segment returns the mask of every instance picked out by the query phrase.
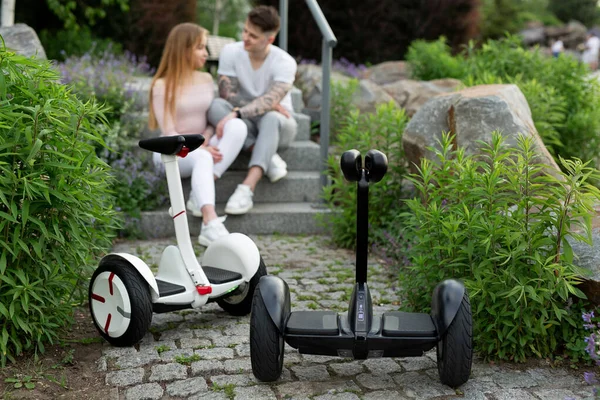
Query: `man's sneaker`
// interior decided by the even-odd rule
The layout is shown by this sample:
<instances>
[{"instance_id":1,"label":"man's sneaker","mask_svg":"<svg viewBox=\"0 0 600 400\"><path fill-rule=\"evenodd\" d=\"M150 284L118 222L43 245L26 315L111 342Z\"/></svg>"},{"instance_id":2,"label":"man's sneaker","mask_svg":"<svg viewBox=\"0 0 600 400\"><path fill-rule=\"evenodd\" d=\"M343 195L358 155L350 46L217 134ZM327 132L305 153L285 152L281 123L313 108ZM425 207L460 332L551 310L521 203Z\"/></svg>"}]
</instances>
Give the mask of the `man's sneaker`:
<instances>
[{"instance_id":1,"label":"man's sneaker","mask_svg":"<svg viewBox=\"0 0 600 400\"><path fill-rule=\"evenodd\" d=\"M198 239L200 245L204 246L208 246L215 240L221 237L229 234L228 230L223 226L222 218L218 218L210 221L206 224L202 224L201 228L201 232Z\"/></svg>"},{"instance_id":2,"label":"man's sneaker","mask_svg":"<svg viewBox=\"0 0 600 400\"><path fill-rule=\"evenodd\" d=\"M287 164L276 152L271 159L269 163L268 168L266 174L270 181L274 183L280 180L286 176L288 172L287 169Z\"/></svg>"},{"instance_id":3,"label":"man's sneaker","mask_svg":"<svg viewBox=\"0 0 600 400\"><path fill-rule=\"evenodd\" d=\"M250 210L253 206L253 193L249 186L241 184L239 184L236 189L227 202L225 209L225 212L228 214L239 215L244 214Z\"/></svg>"}]
</instances>

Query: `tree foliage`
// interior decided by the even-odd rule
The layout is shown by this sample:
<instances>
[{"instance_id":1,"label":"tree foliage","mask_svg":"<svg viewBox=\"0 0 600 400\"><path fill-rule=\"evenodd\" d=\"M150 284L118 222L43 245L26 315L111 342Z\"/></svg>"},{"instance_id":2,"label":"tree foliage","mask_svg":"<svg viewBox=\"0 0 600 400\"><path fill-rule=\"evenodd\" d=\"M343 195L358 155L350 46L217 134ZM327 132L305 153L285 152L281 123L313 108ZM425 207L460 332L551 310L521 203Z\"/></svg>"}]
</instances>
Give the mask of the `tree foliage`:
<instances>
[{"instance_id":1,"label":"tree foliage","mask_svg":"<svg viewBox=\"0 0 600 400\"><path fill-rule=\"evenodd\" d=\"M477 36L479 27L479 0L386 0L374 1L352 0L322 0L318 2L339 43L334 49L334 58L345 58L355 63L376 63L387 60L402 59L410 43L415 39L435 39L442 35L446 36L450 45L457 49L468 40ZM301 1L289 1L289 49L292 55L304 58L320 60L322 36L305 2ZM278 7L279 0L256 0L256 4L264 4Z\"/></svg>"}]
</instances>

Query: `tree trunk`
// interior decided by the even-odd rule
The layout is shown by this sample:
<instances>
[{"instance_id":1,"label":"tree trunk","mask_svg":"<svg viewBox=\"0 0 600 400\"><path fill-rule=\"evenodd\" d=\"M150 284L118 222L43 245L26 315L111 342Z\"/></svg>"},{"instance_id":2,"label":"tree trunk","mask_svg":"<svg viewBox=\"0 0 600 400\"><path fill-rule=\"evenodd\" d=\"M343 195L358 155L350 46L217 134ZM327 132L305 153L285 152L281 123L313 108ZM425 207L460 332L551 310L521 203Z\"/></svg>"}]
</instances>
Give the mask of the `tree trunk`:
<instances>
[{"instance_id":1,"label":"tree trunk","mask_svg":"<svg viewBox=\"0 0 600 400\"><path fill-rule=\"evenodd\" d=\"M14 26L15 4L15 0L2 0L1 10L0 15L1 17L0 26Z\"/></svg>"},{"instance_id":2,"label":"tree trunk","mask_svg":"<svg viewBox=\"0 0 600 400\"><path fill-rule=\"evenodd\" d=\"M218 36L219 32L219 26L221 14L222 6L222 0L215 0L215 6L213 18L213 24L212 35L214 35Z\"/></svg>"}]
</instances>

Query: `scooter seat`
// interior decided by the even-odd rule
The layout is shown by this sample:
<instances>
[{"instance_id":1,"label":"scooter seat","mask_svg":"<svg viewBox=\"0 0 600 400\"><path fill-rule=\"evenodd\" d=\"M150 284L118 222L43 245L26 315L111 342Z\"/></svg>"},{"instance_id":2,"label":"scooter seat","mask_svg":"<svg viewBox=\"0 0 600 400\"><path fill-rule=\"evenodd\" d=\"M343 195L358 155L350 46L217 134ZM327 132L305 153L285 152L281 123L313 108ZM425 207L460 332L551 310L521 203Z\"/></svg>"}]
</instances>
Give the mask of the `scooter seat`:
<instances>
[{"instance_id":1,"label":"scooter seat","mask_svg":"<svg viewBox=\"0 0 600 400\"><path fill-rule=\"evenodd\" d=\"M388 312L383 314L383 336L396 337L433 337L437 336L437 332L430 315L422 313L394 312Z\"/></svg>"},{"instance_id":2,"label":"scooter seat","mask_svg":"<svg viewBox=\"0 0 600 400\"><path fill-rule=\"evenodd\" d=\"M309 335L322 335L331 336L339 334L339 330L338 313L327 311L299 311L291 313L286 326L286 334Z\"/></svg>"}]
</instances>

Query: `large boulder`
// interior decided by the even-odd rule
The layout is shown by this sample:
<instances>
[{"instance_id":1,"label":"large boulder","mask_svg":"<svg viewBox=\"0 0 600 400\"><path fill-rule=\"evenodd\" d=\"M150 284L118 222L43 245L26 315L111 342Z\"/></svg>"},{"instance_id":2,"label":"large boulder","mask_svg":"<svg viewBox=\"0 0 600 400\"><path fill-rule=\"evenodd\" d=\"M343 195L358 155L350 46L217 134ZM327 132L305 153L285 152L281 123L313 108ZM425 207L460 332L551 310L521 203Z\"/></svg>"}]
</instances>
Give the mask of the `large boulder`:
<instances>
[{"instance_id":1,"label":"large boulder","mask_svg":"<svg viewBox=\"0 0 600 400\"><path fill-rule=\"evenodd\" d=\"M509 85L480 85L449 94L437 95L424 104L408 123L403 136L404 150L412 168L420 163L421 158L435 159L429 147L438 148L443 132L451 131L455 136L455 145L464 148L466 154L480 154L480 147L477 141L491 142L491 133L496 130L501 131L508 146L516 147L519 134L534 137L538 161L549 166L547 172L558 177L558 166L544 145L534 125L528 103L517 85Z\"/></svg>"},{"instance_id":2,"label":"large boulder","mask_svg":"<svg viewBox=\"0 0 600 400\"><path fill-rule=\"evenodd\" d=\"M441 79L429 81L419 81L407 79L401 80L381 86L401 107L405 109L407 115L411 117L417 112L419 108L431 98L437 95L456 91L462 84L460 80L449 78Z\"/></svg>"},{"instance_id":3,"label":"large boulder","mask_svg":"<svg viewBox=\"0 0 600 400\"><path fill-rule=\"evenodd\" d=\"M368 79L379 85L383 85L409 78L409 74L408 64L404 61L387 61L370 67L362 73L361 78L364 79Z\"/></svg>"},{"instance_id":4,"label":"large boulder","mask_svg":"<svg viewBox=\"0 0 600 400\"><path fill-rule=\"evenodd\" d=\"M35 31L26 24L19 23L9 27L0 27L0 36L2 36L8 49L15 51L17 53L28 57L33 56L45 60L47 57L43 47Z\"/></svg>"},{"instance_id":5,"label":"large boulder","mask_svg":"<svg viewBox=\"0 0 600 400\"><path fill-rule=\"evenodd\" d=\"M308 110L318 110L321 106L322 80L322 71L321 66L310 64L303 64L298 66L295 84L302 90L304 102ZM369 80L361 79L357 90L352 99L352 103L364 112L373 112L378 104L392 102L396 102L388 93L375 83ZM351 78L333 70L331 74L331 81L340 84L348 84Z\"/></svg>"}]
</instances>

